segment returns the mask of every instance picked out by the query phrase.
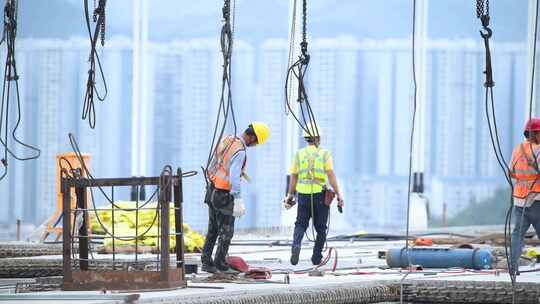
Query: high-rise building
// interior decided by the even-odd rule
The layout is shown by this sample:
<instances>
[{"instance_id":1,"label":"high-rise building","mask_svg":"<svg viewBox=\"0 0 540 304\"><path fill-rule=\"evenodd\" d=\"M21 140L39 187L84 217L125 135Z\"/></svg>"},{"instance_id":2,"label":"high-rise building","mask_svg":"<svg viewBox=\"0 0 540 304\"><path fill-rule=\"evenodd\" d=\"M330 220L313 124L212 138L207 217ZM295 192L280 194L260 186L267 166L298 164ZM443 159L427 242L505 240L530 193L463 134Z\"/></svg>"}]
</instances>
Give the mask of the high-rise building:
<instances>
[{"instance_id":1,"label":"high-rise building","mask_svg":"<svg viewBox=\"0 0 540 304\"><path fill-rule=\"evenodd\" d=\"M95 130L90 131L86 121L80 119L87 74L88 41L84 39L58 40L20 40L17 48L19 81L23 114L22 121L18 134L24 141L38 146L42 151L39 159L23 163L11 161L10 166L16 169L1 184L7 184L8 200L1 199L0 204L8 204L9 216L4 221L12 221L16 217L28 224L39 224L52 215L56 206L56 154L70 152L68 133L73 133L79 142L81 150L92 154L94 159L92 171L96 177L121 175L124 157L123 153L130 153L123 140L122 132L125 122L130 122L121 115L129 111L130 98L122 94L122 87L119 82L125 85L130 83L120 76L131 63L125 61L126 46L122 39L113 38L108 41L112 46L102 53L102 61L108 82L109 96L105 102L96 101L97 119L97 126ZM28 155L29 151L18 146L14 149L22 155ZM104 198L96 197L97 203L105 202ZM113 65L108 70L108 64Z\"/></svg>"},{"instance_id":2,"label":"high-rise building","mask_svg":"<svg viewBox=\"0 0 540 304\"><path fill-rule=\"evenodd\" d=\"M428 118L429 137L427 141L430 149L428 161L427 173L432 179L432 209L438 216L442 211L442 204L446 203L449 214L454 214L468 206L470 201L485 198L486 189L493 189L504 186L504 178L494 154L486 117L484 78L482 71L484 63L484 50L482 46L471 41L439 41L430 45L428 57L429 74L427 79L431 79ZM519 93L515 82L516 78L523 79L516 72L524 69L518 65L522 50L514 45L501 45L493 55L495 83L500 85L494 88L495 110L499 139L505 162L508 163L512 147L517 143L515 134L521 126L515 123L519 112L523 118L524 102L515 98L523 95ZM489 110L491 116L491 102L488 98ZM460 184L459 179L468 181Z\"/></svg>"},{"instance_id":3,"label":"high-rise building","mask_svg":"<svg viewBox=\"0 0 540 304\"><path fill-rule=\"evenodd\" d=\"M258 120L263 121L268 124L271 130L271 136L265 145L260 147L255 151L256 167L256 174L254 178L256 203L253 207L256 212L256 220L253 226L267 228L293 225L292 219L282 220L282 212L281 201L285 195L286 183L286 177L289 171L285 162L286 156L286 120L293 118L285 115L285 104L284 93L285 77L287 69L287 51L288 45L286 40L266 40L262 45L259 52L259 67L257 71L258 82L256 115Z\"/></svg>"},{"instance_id":4,"label":"high-rise building","mask_svg":"<svg viewBox=\"0 0 540 304\"><path fill-rule=\"evenodd\" d=\"M355 161L354 145L352 143L356 129L355 99L357 95L358 61L358 42L352 37L343 36L331 39L318 39L314 41L313 46L310 50L311 58L307 73L307 91L316 119L322 130L321 145L333 152L335 172L340 176L352 173L349 165Z\"/></svg>"}]
</instances>

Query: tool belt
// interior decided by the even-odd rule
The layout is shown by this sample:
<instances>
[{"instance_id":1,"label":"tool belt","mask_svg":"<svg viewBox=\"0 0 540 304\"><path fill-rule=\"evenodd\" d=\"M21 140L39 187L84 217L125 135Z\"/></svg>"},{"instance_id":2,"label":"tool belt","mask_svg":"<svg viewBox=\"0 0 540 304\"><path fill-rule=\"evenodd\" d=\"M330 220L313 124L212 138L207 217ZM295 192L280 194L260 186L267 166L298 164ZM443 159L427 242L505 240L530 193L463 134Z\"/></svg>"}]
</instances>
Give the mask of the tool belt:
<instances>
[{"instance_id":1,"label":"tool belt","mask_svg":"<svg viewBox=\"0 0 540 304\"><path fill-rule=\"evenodd\" d=\"M330 189L325 186L323 189L324 204L327 206L330 206L332 202L336 195L334 191Z\"/></svg>"}]
</instances>

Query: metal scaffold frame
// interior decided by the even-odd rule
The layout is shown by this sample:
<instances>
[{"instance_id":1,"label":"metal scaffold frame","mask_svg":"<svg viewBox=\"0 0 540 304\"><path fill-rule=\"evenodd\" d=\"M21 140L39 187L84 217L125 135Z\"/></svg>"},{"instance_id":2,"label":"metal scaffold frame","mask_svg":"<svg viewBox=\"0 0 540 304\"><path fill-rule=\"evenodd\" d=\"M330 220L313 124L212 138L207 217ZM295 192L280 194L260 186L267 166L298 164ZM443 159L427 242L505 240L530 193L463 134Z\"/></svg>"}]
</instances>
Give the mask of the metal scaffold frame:
<instances>
[{"instance_id":1,"label":"metal scaffold frame","mask_svg":"<svg viewBox=\"0 0 540 304\"><path fill-rule=\"evenodd\" d=\"M61 188L63 199L63 290L99 290L103 289L114 290L155 289L182 287L186 287L184 259L183 222L182 203L183 199L182 180L182 172L179 168L176 175L171 174L163 174L158 177L106 178L97 179L77 178L66 176L61 178ZM150 208L156 210L156 215L158 226L157 236L159 241L158 251L155 255L156 259L139 259L138 249L134 253L134 259L118 259L114 239L133 238L137 249L141 235L131 236L116 235L114 229L114 212L125 209L119 209L114 204L109 208L89 208L87 203L89 191L97 187L101 188L110 187L113 201L115 187L131 187L156 186L158 194L158 204L156 208ZM96 260L90 251L89 240L95 236L88 234L89 218L89 212L110 211L112 215L112 230L107 232L112 240L112 258ZM174 211L175 231L173 235L176 241L176 263L171 268L170 257L170 231L169 214L171 200L174 204ZM76 196L76 209L71 209L71 197L73 189ZM135 213L138 220L140 210L149 208L142 208L137 208L127 210ZM74 243L78 243L79 253L77 257L73 252ZM97 263L102 265L105 260L109 262L110 266L96 268ZM70 220L72 214L80 217L80 222Z\"/></svg>"}]
</instances>

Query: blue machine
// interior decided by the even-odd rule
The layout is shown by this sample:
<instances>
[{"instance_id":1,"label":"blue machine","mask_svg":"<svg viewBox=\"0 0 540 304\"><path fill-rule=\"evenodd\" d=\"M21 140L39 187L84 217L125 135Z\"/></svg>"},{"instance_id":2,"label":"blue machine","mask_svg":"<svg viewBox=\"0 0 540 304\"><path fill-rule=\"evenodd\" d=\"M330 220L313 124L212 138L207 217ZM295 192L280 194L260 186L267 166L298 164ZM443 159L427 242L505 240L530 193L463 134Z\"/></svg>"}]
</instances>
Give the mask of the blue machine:
<instances>
[{"instance_id":1,"label":"blue machine","mask_svg":"<svg viewBox=\"0 0 540 304\"><path fill-rule=\"evenodd\" d=\"M469 249L439 248L411 247L406 250L405 248L388 250L386 256L386 260L389 267L408 267L408 265L420 265L426 268L447 268L456 267L474 269L478 270L483 269L491 269L494 259L490 251L486 249Z\"/></svg>"}]
</instances>

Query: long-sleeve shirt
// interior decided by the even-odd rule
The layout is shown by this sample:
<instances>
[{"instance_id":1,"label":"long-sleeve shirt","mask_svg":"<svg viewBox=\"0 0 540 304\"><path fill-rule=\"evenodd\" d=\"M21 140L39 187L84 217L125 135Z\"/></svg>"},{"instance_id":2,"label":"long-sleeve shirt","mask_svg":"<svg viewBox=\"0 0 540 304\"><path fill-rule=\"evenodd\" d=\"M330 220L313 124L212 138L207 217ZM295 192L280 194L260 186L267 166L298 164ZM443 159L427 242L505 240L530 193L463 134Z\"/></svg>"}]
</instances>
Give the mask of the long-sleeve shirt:
<instances>
[{"instance_id":1,"label":"long-sleeve shirt","mask_svg":"<svg viewBox=\"0 0 540 304\"><path fill-rule=\"evenodd\" d=\"M231 159L230 168L230 172L231 189L230 193L232 194L234 198L241 198L241 182L242 168L244 165L246 158L246 154L245 150L239 150ZM240 139L245 146L244 141L240 136Z\"/></svg>"}]
</instances>

